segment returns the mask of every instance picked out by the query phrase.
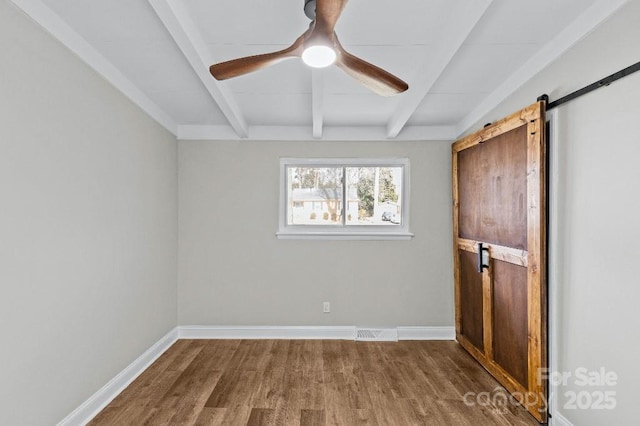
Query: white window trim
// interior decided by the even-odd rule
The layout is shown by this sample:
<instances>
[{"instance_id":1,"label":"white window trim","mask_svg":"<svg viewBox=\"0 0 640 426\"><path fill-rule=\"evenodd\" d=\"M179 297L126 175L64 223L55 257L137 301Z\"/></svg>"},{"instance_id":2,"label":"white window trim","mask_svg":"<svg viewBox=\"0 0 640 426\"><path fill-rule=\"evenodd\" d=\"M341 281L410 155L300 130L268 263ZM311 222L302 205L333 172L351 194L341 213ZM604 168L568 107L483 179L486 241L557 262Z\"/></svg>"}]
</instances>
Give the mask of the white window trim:
<instances>
[{"instance_id":1,"label":"white window trim","mask_svg":"<svg viewBox=\"0 0 640 426\"><path fill-rule=\"evenodd\" d=\"M280 158L279 230L276 234L278 239L314 240L409 240L415 236L409 230L409 217L410 171L408 158ZM370 226L360 225L333 226L325 225L318 226L310 225L286 225L287 185L287 175L286 171L289 166L312 167L375 167L403 167L403 180L401 202L402 221L399 225Z\"/></svg>"}]
</instances>

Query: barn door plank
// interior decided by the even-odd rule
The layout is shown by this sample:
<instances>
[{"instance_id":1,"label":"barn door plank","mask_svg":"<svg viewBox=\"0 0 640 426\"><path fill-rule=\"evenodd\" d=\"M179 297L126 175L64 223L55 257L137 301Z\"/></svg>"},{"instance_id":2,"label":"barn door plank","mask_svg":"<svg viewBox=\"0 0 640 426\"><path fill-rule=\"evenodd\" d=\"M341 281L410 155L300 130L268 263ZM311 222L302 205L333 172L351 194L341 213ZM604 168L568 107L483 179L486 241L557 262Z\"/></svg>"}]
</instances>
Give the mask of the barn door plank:
<instances>
[{"instance_id":1,"label":"barn door plank","mask_svg":"<svg viewBox=\"0 0 640 426\"><path fill-rule=\"evenodd\" d=\"M454 274L457 341L473 356L540 422L546 422L546 384L540 377L547 366L546 247L546 207L545 168L546 162L544 102L538 102L454 143L452 149L454 232ZM478 269L477 260L480 245L488 250L489 261L485 268Z\"/></svg>"}]
</instances>

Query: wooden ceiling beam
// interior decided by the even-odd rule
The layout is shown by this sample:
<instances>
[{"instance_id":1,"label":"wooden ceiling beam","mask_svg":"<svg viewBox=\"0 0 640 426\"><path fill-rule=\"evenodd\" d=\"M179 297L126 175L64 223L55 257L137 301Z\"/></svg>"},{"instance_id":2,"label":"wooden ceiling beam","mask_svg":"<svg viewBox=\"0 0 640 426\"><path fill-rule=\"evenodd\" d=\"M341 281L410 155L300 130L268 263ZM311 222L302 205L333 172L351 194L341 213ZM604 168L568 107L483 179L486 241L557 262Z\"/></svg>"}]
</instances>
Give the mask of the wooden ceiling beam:
<instances>
[{"instance_id":1,"label":"wooden ceiling beam","mask_svg":"<svg viewBox=\"0 0 640 426\"><path fill-rule=\"evenodd\" d=\"M81 35L72 28L58 15L40 0L11 0L13 4L21 10L75 54L90 67L137 105L158 123L173 134L177 135L178 123L153 101L136 85L107 59Z\"/></svg>"},{"instance_id":2,"label":"wooden ceiling beam","mask_svg":"<svg viewBox=\"0 0 640 426\"><path fill-rule=\"evenodd\" d=\"M312 69L312 105L313 127L313 136L316 140L322 138L323 132L324 106L324 74L322 69Z\"/></svg>"},{"instance_id":3,"label":"wooden ceiling beam","mask_svg":"<svg viewBox=\"0 0 640 426\"><path fill-rule=\"evenodd\" d=\"M309 126L279 126L251 125L249 129L249 139L253 140L284 141L305 141L318 140L313 136ZM324 125L321 140L326 141L366 141L385 140L386 126L330 126ZM180 125L178 129L178 140L213 140L228 141L240 139L229 125ZM408 141L433 141L454 140L456 136L455 126L407 126L397 140Z\"/></svg>"},{"instance_id":4,"label":"wooden ceiling beam","mask_svg":"<svg viewBox=\"0 0 640 426\"><path fill-rule=\"evenodd\" d=\"M544 46L516 71L512 74L492 92L472 111L457 124L457 132L459 137L469 130L480 120L498 106L508 97L565 53L573 46L631 0L599 0L580 15L554 38Z\"/></svg>"},{"instance_id":5,"label":"wooden ceiling beam","mask_svg":"<svg viewBox=\"0 0 640 426\"><path fill-rule=\"evenodd\" d=\"M494 0L477 0L472 2L460 2L449 16L451 21L440 37L441 42L436 47L435 54L428 57L418 71L415 79L411 82L409 91L404 94L402 100L387 125L387 138L396 138L454 57Z\"/></svg>"},{"instance_id":6,"label":"wooden ceiling beam","mask_svg":"<svg viewBox=\"0 0 640 426\"><path fill-rule=\"evenodd\" d=\"M238 106L232 93L222 84L213 78L209 71L210 64L214 63L202 37L184 5L185 3L173 0L149 0L149 2L193 69L236 133L241 138L248 138L248 126Z\"/></svg>"}]
</instances>

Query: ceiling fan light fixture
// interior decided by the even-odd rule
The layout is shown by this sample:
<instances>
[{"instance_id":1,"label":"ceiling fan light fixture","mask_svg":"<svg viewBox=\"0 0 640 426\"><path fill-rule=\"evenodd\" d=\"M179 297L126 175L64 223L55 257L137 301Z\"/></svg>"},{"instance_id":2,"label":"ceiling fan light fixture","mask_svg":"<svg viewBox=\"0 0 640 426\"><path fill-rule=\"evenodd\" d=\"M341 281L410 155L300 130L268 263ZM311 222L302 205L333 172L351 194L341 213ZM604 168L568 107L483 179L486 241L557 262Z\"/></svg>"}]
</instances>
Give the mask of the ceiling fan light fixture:
<instances>
[{"instance_id":1,"label":"ceiling fan light fixture","mask_svg":"<svg viewBox=\"0 0 640 426\"><path fill-rule=\"evenodd\" d=\"M302 59L305 64L311 67L316 68L323 68L327 67L331 65L336 61L337 57L336 51L330 47L323 45L314 45L308 47L303 51L302 55Z\"/></svg>"}]
</instances>

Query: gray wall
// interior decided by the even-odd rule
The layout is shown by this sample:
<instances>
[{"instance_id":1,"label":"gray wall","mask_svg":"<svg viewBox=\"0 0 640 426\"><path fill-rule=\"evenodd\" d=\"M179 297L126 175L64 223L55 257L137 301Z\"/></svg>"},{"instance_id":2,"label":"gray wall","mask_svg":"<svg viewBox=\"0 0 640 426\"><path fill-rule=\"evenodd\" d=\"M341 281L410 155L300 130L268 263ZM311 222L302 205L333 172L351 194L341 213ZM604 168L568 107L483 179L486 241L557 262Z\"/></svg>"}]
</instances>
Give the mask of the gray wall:
<instances>
[{"instance_id":1,"label":"gray wall","mask_svg":"<svg viewBox=\"0 0 640 426\"><path fill-rule=\"evenodd\" d=\"M179 146L179 226L180 230L178 320L180 325L343 325L386 326L453 326L451 185L450 142L269 142L249 141L235 142L181 142ZM409 157L411 164L411 231L416 235L412 241L292 241L276 239L279 205L279 158L284 157ZM331 314L322 314L322 301L331 301Z\"/></svg>"},{"instance_id":2,"label":"gray wall","mask_svg":"<svg viewBox=\"0 0 640 426\"><path fill-rule=\"evenodd\" d=\"M175 139L8 2L0 0L0 337L0 425L49 425L61 420L176 325L177 237L177 156Z\"/></svg>"},{"instance_id":3,"label":"gray wall","mask_svg":"<svg viewBox=\"0 0 640 426\"><path fill-rule=\"evenodd\" d=\"M626 425L637 424L640 371L637 358L640 353L637 312L640 295L640 280L637 267L640 256L638 213L640 209L640 139L638 129L640 113L640 74L635 74L559 108L557 112L558 137L552 141L555 155L552 177L557 200L553 205L551 253L553 266L551 286L558 289L559 322L554 325L558 339L553 350L557 354L558 370L573 374L566 385L558 389L558 408L561 414L576 425ZM549 93L552 100L615 72L640 60L638 45L640 38L640 2L632 1L621 11L505 102L502 106L478 123L494 120L507 113L531 103L542 93ZM617 408L613 410L577 410L566 408L567 399L565 392L584 392L592 394L604 390L616 391ZM618 386L602 388L576 385L576 369L581 367L595 372L602 367L619 375Z\"/></svg>"}]
</instances>

